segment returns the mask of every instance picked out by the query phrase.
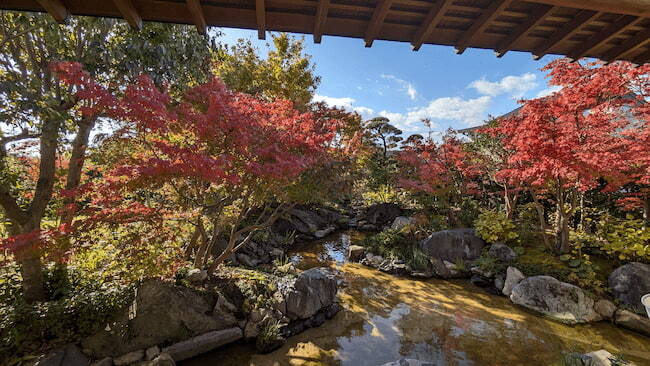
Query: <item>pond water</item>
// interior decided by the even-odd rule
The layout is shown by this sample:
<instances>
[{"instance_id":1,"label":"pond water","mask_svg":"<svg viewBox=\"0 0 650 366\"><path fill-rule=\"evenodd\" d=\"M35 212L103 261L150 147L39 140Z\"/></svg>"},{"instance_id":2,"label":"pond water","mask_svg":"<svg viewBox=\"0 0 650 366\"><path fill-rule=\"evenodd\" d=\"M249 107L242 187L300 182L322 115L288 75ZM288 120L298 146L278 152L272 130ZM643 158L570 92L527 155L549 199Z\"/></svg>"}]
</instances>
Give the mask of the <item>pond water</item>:
<instances>
[{"instance_id":1,"label":"pond water","mask_svg":"<svg viewBox=\"0 0 650 366\"><path fill-rule=\"evenodd\" d=\"M345 283L339 294L344 309L320 327L310 329L292 338L280 349L265 355L256 354L253 346L241 342L182 363L183 366L230 365L272 366L287 365L322 365L377 366L406 357L432 362L436 365L557 365L564 351L588 352L604 348L640 365L650 365L650 339L603 322L580 326L566 326L537 316L509 302L506 298L488 294L466 281L420 280L393 276L356 264L344 262L347 247L361 237L357 232L341 232L321 241L304 244L292 252L292 260L301 270L318 266L334 267Z\"/></svg>"}]
</instances>

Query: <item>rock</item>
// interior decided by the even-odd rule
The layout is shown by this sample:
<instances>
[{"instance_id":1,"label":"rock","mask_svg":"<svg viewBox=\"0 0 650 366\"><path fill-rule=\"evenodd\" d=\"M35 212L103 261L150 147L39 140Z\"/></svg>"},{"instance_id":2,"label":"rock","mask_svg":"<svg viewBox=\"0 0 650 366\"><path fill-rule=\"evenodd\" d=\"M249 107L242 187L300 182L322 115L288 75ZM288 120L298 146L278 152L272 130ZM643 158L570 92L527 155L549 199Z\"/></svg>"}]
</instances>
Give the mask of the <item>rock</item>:
<instances>
[{"instance_id":1,"label":"rock","mask_svg":"<svg viewBox=\"0 0 650 366\"><path fill-rule=\"evenodd\" d=\"M650 265L637 262L633 262L624 265L616 269L609 277L609 285L613 294L621 303L635 312L641 314L645 314L645 308L641 302L641 297L646 294L650 293Z\"/></svg>"},{"instance_id":2,"label":"rock","mask_svg":"<svg viewBox=\"0 0 650 366\"><path fill-rule=\"evenodd\" d=\"M605 350L599 350L597 351L591 352L583 355L582 359L585 366L611 366L612 362L609 360L615 357L609 352Z\"/></svg>"},{"instance_id":3,"label":"rock","mask_svg":"<svg viewBox=\"0 0 650 366\"><path fill-rule=\"evenodd\" d=\"M384 258L382 256L371 254L373 253L366 253L366 254L365 258L360 262L363 264L372 267L377 268L384 262Z\"/></svg>"},{"instance_id":4,"label":"rock","mask_svg":"<svg viewBox=\"0 0 650 366\"><path fill-rule=\"evenodd\" d=\"M522 280L513 288L510 297L511 301L517 304L539 312L555 320L568 324L584 323L601 320L600 315L594 311L594 301L580 288L571 284L565 283L549 276L534 276Z\"/></svg>"},{"instance_id":5,"label":"rock","mask_svg":"<svg viewBox=\"0 0 650 366\"><path fill-rule=\"evenodd\" d=\"M455 264L448 261L444 261L438 258L432 258L430 261L434 272L436 275L444 279L463 278L469 277L467 272L459 270Z\"/></svg>"},{"instance_id":6,"label":"rock","mask_svg":"<svg viewBox=\"0 0 650 366\"><path fill-rule=\"evenodd\" d=\"M416 220L412 217L399 216L394 219L394 220L391 226L392 231L393 230L400 230L405 227L414 224Z\"/></svg>"},{"instance_id":7,"label":"rock","mask_svg":"<svg viewBox=\"0 0 650 366\"><path fill-rule=\"evenodd\" d=\"M415 271L410 273L411 276L416 278L427 279L431 278L435 276L435 273L431 271Z\"/></svg>"},{"instance_id":8,"label":"rock","mask_svg":"<svg viewBox=\"0 0 650 366\"><path fill-rule=\"evenodd\" d=\"M161 353L146 366L176 366L176 364L172 356L166 353Z\"/></svg>"},{"instance_id":9,"label":"rock","mask_svg":"<svg viewBox=\"0 0 650 366\"><path fill-rule=\"evenodd\" d=\"M230 322L211 315L214 305L212 298L185 287L179 286L161 280L153 279L144 282L138 287L134 301L128 306L120 310L106 328L83 341L83 347L89 349L94 356L98 358L144 349L161 344L177 342L186 338L211 331L230 328Z\"/></svg>"},{"instance_id":10,"label":"rock","mask_svg":"<svg viewBox=\"0 0 650 366\"><path fill-rule=\"evenodd\" d=\"M320 239L325 237L335 231L336 228L334 226L330 226L324 229L315 231L313 234L316 238Z\"/></svg>"},{"instance_id":11,"label":"rock","mask_svg":"<svg viewBox=\"0 0 650 366\"><path fill-rule=\"evenodd\" d=\"M152 360L156 357L161 353L160 348L157 346L154 346L147 348L145 352L145 356L147 360Z\"/></svg>"},{"instance_id":12,"label":"rock","mask_svg":"<svg viewBox=\"0 0 650 366\"><path fill-rule=\"evenodd\" d=\"M50 352L43 358L36 363L35 366L86 366L90 363L88 359L79 349L76 345L71 344Z\"/></svg>"},{"instance_id":13,"label":"rock","mask_svg":"<svg viewBox=\"0 0 650 366\"><path fill-rule=\"evenodd\" d=\"M186 279L190 282L196 284L201 283L205 280L207 279L208 275L207 271L201 269L196 268L189 270L186 276Z\"/></svg>"},{"instance_id":14,"label":"rock","mask_svg":"<svg viewBox=\"0 0 650 366\"><path fill-rule=\"evenodd\" d=\"M292 320L309 318L315 314L320 310L331 305L335 301L338 286L336 278L329 273L326 268L313 268L300 273L296 278L286 278L280 281L278 285L278 290L274 296L276 300L276 308L283 314Z\"/></svg>"},{"instance_id":15,"label":"rock","mask_svg":"<svg viewBox=\"0 0 650 366\"><path fill-rule=\"evenodd\" d=\"M525 275L515 267L511 266L507 268L505 281L502 290L503 295L509 297L511 294L513 288L521 281L525 279Z\"/></svg>"},{"instance_id":16,"label":"rock","mask_svg":"<svg viewBox=\"0 0 650 366\"><path fill-rule=\"evenodd\" d=\"M361 231L377 231L378 229L379 228L375 225L371 224L364 224L360 226L357 228Z\"/></svg>"},{"instance_id":17,"label":"rock","mask_svg":"<svg viewBox=\"0 0 650 366\"><path fill-rule=\"evenodd\" d=\"M471 277L470 282L474 285L478 287L485 288L493 286L493 281L489 278L479 275L475 275Z\"/></svg>"},{"instance_id":18,"label":"rock","mask_svg":"<svg viewBox=\"0 0 650 366\"><path fill-rule=\"evenodd\" d=\"M505 278L504 274L499 274L495 276L494 283L494 287L501 292L503 292L504 287L505 283Z\"/></svg>"},{"instance_id":19,"label":"rock","mask_svg":"<svg viewBox=\"0 0 650 366\"><path fill-rule=\"evenodd\" d=\"M482 276L487 278L491 278L494 277L494 273L483 269L481 267L475 266L473 267L472 267L470 271L474 274Z\"/></svg>"},{"instance_id":20,"label":"rock","mask_svg":"<svg viewBox=\"0 0 650 366\"><path fill-rule=\"evenodd\" d=\"M278 248L272 248L269 253L271 257L276 258L280 258L280 257L284 256L284 252L282 249Z\"/></svg>"},{"instance_id":21,"label":"rock","mask_svg":"<svg viewBox=\"0 0 650 366\"><path fill-rule=\"evenodd\" d=\"M243 334L240 328L235 327L223 330L209 332L200 335L172 345L163 349L163 352L169 354L176 363L210 351L222 346L236 341L242 338Z\"/></svg>"},{"instance_id":22,"label":"rock","mask_svg":"<svg viewBox=\"0 0 650 366\"><path fill-rule=\"evenodd\" d=\"M261 354L266 354L271 352L281 347L286 343L286 339L283 337L278 337L271 340L263 340L260 338L256 339L255 345L257 352Z\"/></svg>"},{"instance_id":23,"label":"rock","mask_svg":"<svg viewBox=\"0 0 650 366\"><path fill-rule=\"evenodd\" d=\"M256 259L251 258L250 256L244 253L236 253L236 257L239 263L243 264L244 266L251 267L256 267L259 263L260 262Z\"/></svg>"},{"instance_id":24,"label":"rock","mask_svg":"<svg viewBox=\"0 0 650 366\"><path fill-rule=\"evenodd\" d=\"M369 206L365 211L364 216L364 220L373 225L377 227L382 227L391 224L396 218L402 214L402 209L398 205L391 203L381 203Z\"/></svg>"},{"instance_id":25,"label":"rock","mask_svg":"<svg viewBox=\"0 0 650 366\"><path fill-rule=\"evenodd\" d=\"M455 262L473 260L479 257L484 246L485 242L476 235L473 229L453 229L436 232L434 233L420 243L420 248L432 258L438 258L444 261Z\"/></svg>"},{"instance_id":26,"label":"rock","mask_svg":"<svg viewBox=\"0 0 650 366\"><path fill-rule=\"evenodd\" d=\"M605 319L612 320L617 309L615 304L608 300L602 299L595 302L594 310Z\"/></svg>"},{"instance_id":27,"label":"rock","mask_svg":"<svg viewBox=\"0 0 650 366\"><path fill-rule=\"evenodd\" d=\"M365 249L363 246L355 245L350 245L348 249L348 260L351 262L357 262L363 258L365 253Z\"/></svg>"},{"instance_id":28,"label":"rock","mask_svg":"<svg viewBox=\"0 0 650 366\"><path fill-rule=\"evenodd\" d=\"M113 363L117 366L129 365L130 364L143 360L145 356L145 351L143 350L139 350L131 352L122 355L113 359Z\"/></svg>"},{"instance_id":29,"label":"rock","mask_svg":"<svg viewBox=\"0 0 650 366\"><path fill-rule=\"evenodd\" d=\"M238 312L236 307L231 303L227 300L223 294L219 294L215 305L213 309L213 317L217 319L224 328L229 327L234 327L237 323L237 319L234 314Z\"/></svg>"},{"instance_id":30,"label":"rock","mask_svg":"<svg viewBox=\"0 0 650 366\"><path fill-rule=\"evenodd\" d=\"M645 335L650 336L650 319L641 316L630 311L626 310L619 309L615 314L615 323L618 325Z\"/></svg>"},{"instance_id":31,"label":"rock","mask_svg":"<svg viewBox=\"0 0 650 366\"><path fill-rule=\"evenodd\" d=\"M91 366L113 366L113 359L110 357L106 357L102 359L91 364Z\"/></svg>"},{"instance_id":32,"label":"rock","mask_svg":"<svg viewBox=\"0 0 650 366\"><path fill-rule=\"evenodd\" d=\"M490 246L488 251L488 255L492 257L497 259L502 262L512 262L516 260L518 256L516 252L508 246L502 243L495 243Z\"/></svg>"},{"instance_id":33,"label":"rock","mask_svg":"<svg viewBox=\"0 0 650 366\"><path fill-rule=\"evenodd\" d=\"M325 314L327 318L328 319L332 319L341 309L342 311L342 306L337 302L335 302L326 309Z\"/></svg>"},{"instance_id":34,"label":"rock","mask_svg":"<svg viewBox=\"0 0 650 366\"><path fill-rule=\"evenodd\" d=\"M379 265L378 269L383 272L396 275L408 275L411 271L410 267L403 261L398 259L386 259Z\"/></svg>"}]
</instances>

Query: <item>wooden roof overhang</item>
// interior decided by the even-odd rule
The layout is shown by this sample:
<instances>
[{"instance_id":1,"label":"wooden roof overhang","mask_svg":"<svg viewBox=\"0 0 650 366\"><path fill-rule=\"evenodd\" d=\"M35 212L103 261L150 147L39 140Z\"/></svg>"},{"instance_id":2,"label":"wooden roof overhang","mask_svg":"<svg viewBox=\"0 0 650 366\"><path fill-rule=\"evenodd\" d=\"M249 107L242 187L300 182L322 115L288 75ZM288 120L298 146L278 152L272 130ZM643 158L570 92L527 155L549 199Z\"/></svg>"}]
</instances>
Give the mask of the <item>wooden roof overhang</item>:
<instances>
[{"instance_id":1,"label":"wooden roof overhang","mask_svg":"<svg viewBox=\"0 0 650 366\"><path fill-rule=\"evenodd\" d=\"M205 32L208 26L256 29L260 38L264 39L266 31L281 31L312 34L315 42L320 43L323 35L343 36L363 39L367 48L375 40L409 42L415 51L425 44L449 45L456 48L458 54L469 48L493 49L499 58L511 50L529 52L536 58L549 54L565 55L571 58L592 57L606 61L627 60L640 64L650 62L650 0L371 0L99 0L0 0L0 9L32 11L46 11L61 23L71 14L123 18L134 28L139 29L143 21L153 21L195 24L199 32Z\"/></svg>"}]
</instances>

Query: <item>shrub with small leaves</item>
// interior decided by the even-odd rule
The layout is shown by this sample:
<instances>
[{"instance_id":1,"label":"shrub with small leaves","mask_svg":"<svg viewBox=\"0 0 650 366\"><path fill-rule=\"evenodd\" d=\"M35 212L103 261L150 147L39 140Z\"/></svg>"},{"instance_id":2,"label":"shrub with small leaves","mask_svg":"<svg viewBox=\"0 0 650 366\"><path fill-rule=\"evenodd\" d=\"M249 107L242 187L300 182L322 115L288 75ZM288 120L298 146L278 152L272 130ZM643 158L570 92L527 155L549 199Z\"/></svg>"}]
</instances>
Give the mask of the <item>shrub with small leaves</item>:
<instances>
[{"instance_id":1,"label":"shrub with small leaves","mask_svg":"<svg viewBox=\"0 0 650 366\"><path fill-rule=\"evenodd\" d=\"M482 210L474 224L475 229L479 237L489 243L504 242L509 242L517 239L518 235L515 230L515 224L502 213L490 210Z\"/></svg>"}]
</instances>

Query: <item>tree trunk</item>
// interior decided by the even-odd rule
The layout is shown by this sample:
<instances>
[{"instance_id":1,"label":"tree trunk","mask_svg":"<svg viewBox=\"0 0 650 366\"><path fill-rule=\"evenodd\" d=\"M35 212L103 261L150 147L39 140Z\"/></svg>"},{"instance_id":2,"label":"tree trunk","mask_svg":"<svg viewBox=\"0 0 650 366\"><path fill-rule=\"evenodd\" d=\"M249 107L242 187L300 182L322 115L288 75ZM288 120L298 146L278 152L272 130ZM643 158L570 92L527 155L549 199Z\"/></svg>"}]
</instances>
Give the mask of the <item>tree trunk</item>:
<instances>
[{"instance_id":1,"label":"tree trunk","mask_svg":"<svg viewBox=\"0 0 650 366\"><path fill-rule=\"evenodd\" d=\"M23 298L27 303L31 303L45 300L44 279L43 280L42 263L38 251L34 250L29 250L19 256L18 262L19 262L21 269L23 293Z\"/></svg>"},{"instance_id":2,"label":"tree trunk","mask_svg":"<svg viewBox=\"0 0 650 366\"><path fill-rule=\"evenodd\" d=\"M650 195L646 195L644 199L643 217L644 221L644 226L646 227L650 227Z\"/></svg>"},{"instance_id":3,"label":"tree trunk","mask_svg":"<svg viewBox=\"0 0 650 366\"><path fill-rule=\"evenodd\" d=\"M559 252L563 254L568 253L570 249L569 236L569 226L567 214L565 204L564 189L562 188L561 183L558 183L557 196L556 195L557 203L556 234L556 247Z\"/></svg>"},{"instance_id":4,"label":"tree trunk","mask_svg":"<svg viewBox=\"0 0 650 366\"><path fill-rule=\"evenodd\" d=\"M531 195L535 204L535 207L538 214L539 223L542 237L546 248L550 248L549 241L547 235L547 227L544 209L543 205L539 201L536 196L535 192L531 191Z\"/></svg>"}]
</instances>

